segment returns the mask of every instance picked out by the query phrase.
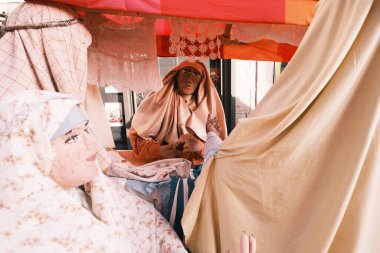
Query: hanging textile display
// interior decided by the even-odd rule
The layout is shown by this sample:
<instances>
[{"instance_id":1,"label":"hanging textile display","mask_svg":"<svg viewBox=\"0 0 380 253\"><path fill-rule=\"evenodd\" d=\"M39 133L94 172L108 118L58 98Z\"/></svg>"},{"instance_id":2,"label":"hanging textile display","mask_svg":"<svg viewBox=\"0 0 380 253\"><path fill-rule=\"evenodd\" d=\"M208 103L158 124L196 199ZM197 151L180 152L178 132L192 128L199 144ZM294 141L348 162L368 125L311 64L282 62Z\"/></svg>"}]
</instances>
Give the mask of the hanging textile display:
<instances>
[{"instance_id":1,"label":"hanging textile display","mask_svg":"<svg viewBox=\"0 0 380 253\"><path fill-rule=\"evenodd\" d=\"M321 0L314 18L294 57L250 117L241 121L221 145L218 153L205 164L186 208L182 221L187 245L192 252L225 252L229 249L239 253L239 241L242 230L256 237L257 253L313 253L380 252L380 203L378 195L380 191L380 85L380 0L329 1Z\"/></svg>"},{"instance_id":2,"label":"hanging textile display","mask_svg":"<svg viewBox=\"0 0 380 253\"><path fill-rule=\"evenodd\" d=\"M278 43L286 43L291 45L298 46L300 43L308 27L308 26L295 25L273 24L246 24L239 23L231 25L230 40L236 40L243 43L250 43L265 39L273 40Z\"/></svg>"},{"instance_id":3,"label":"hanging textile display","mask_svg":"<svg viewBox=\"0 0 380 253\"><path fill-rule=\"evenodd\" d=\"M225 25L224 24L201 20L181 18L175 18L171 18L172 30L169 38L170 42L169 52L178 56L203 57L207 57L211 59L221 58L220 49L221 43L219 36L223 34Z\"/></svg>"},{"instance_id":4,"label":"hanging textile display","mask_svg":"<svg viewBox=\"0 0 380 253\"><path fill-rule=\"evenodd\" d=\"M205 57L209 58L257 60L289 62L298 47L291 44L278 43L274 40L270 42L260 40L253 43L228 44L220 43L216 36L212 36L200 28L199 23L208 29L215 23L219 23L223 28L216 34L220 36L224 33L224 28L230 24L247 24L249 28L253 24L280 25L284 24L300 26L308 26L313 18L319 0L270 0L266 1L258 0L202 0L182 1L122 0L118 1L100 0L94 1L72 0L48 0L51 1L67 3L75 10L88 13L95 12L105 14L113 14L117 13L121 15L156 17L156 38L157 56L164 57L172 57L185 55L194 57ZM182 32L182 22L187 23L184 37L180 37L179 33ZM196 23L195 39L188 35L189 29L192 33ZM211 41L204 43L203 38L205 34ZM171 32L172 24L176 27L174 33ZM297 32L290 28L287 33ZM268 31L259 29L260 33ZM248 32L251 28L243 30ZM199 35L200 40L196 41ZM251 31L256 32L256 28Z\"/></svg>"},{"instance_id":5,"label":"hanging textile display","mask_svg":"<svg viewBox=\"0 0 380 253\"><path fill-rule=\"evenodd\" d=\"M155 33L155 19L124 16L89 14L85 16L86 25L90 31L93 37L93 42L88 50L89 65L88 74L89 83L98 84L102 86L112 86L120 91L132 90L138 92L142 92L148 90L158 90L162 87L157 58L156 40Z\"/></svg>"}]
</instances>

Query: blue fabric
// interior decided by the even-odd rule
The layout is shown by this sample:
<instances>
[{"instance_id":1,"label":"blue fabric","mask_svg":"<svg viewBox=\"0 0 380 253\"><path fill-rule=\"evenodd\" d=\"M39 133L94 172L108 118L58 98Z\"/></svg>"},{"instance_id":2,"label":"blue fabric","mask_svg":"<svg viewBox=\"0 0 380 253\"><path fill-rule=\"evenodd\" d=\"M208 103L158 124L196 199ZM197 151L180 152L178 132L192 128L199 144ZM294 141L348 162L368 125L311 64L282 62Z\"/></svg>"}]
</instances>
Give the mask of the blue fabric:
<instances>
[{"instance_id":1,"label":"blue fabric","mask_svg":"<svg viewBox=\"0 0 380 253\"><path fill-rule=\"evenodd\" d=\"M173 208L174 201L178 201L177 202L175 213L175 221L173 227L180 239L184 239L183 228L182 230L181 221L185 207L184 198L184 184L187 184L188 190L188 199L189 199L194 189L195 183L196 178L201 174L202 164L193 168L192 173L195 176L190 177L185 180L180 178L172 178L171 184L170 197L168 205L168 212L163 216L168 220L170 220L170 216ZM177 185L179 185L177 195L177 199L175 199Z\"/></svg>"},{"instance_id":2,"label":"blue fabric","mask_svg":"<svg viewBox=\"0 0 380 253\"><path fill-rule=\"evenodd\" d=\"M177 234L178 234L179 238L184 239L183 231L181 225L181 221L183 214L185 206L184 199L184 184L186 184L188 188L188 197L189 199L194 188L196 179L200 174L202 169L202 165L198 165L192 169L192 176L186 179L183 179L176 177L171 178L171 180L154 183L146 182L135 180L126 179L126 186L146 195L150 195L157 190L161 200L161 206L154 206L169 222L174 202L177 202L175 213L175 219L173 227ZM175 199L177 184L178 186L177 198Z\"/></svg>"}]
</instances>

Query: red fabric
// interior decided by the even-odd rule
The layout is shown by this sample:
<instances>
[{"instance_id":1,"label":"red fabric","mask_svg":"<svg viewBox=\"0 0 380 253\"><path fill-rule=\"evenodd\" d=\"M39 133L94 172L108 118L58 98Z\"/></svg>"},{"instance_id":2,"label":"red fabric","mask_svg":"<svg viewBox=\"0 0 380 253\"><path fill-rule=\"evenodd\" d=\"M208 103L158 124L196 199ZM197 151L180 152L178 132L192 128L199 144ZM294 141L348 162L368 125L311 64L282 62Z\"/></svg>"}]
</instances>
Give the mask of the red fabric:
<instances>
[{"instance_id":1,"label":"red fabric","mask_svg":"<svg viewBox=\"0 0 380 253\"><path fill-rule=\"evenodd\" d=\"M261 0L193 0L189 1L167 0L91 0L50 0L52 1L65 3L86 8L114 12L127 12L167 16L176 16L214 20L247 22L270 23L285 23L286 9L286 0L269 0L265 1ZM304 0L307 2L314 2L311 0Z\"/></svg>"},{"instance_id":2,"label":"red fabric","mask_svg":"<svg viewBox=\"0 0 380 253\"><path fill-rule=\"evenodd\" d=\"M48 1L60 2L89 9L98 11L102 13L116 14L125 13L137 13L142 16L146 14L156 16L168 17L172 16L181 17L198 18L210 20L237 21L241 22L293 24L309 25L314 14L316 5L318 1L314 0L269 0L265 1L261 0L193 0L189 1L167 0L45 0ZM249 45L231 45L222 46L221 50L227 52L221 58L227 58L253 60L284 61L290 60L297 47L271 42L271 44L260 42ZM169 36L171 29L170 23L165 19L157 19L156 25L157 43L157 55L163 57L174 56L169 53Z\"/></svg>"},{"instance_id":3,"label":"red fabric","mask_svg":"<svg viewBox=\"0 0 380 253\"><path fill-rule=\"evenodd\" d=\"M138 12L156 14L160 14L161 7L160 0L51 0L57 2L66 3L71 5L78 6L90 9L115 11L134 12Z\"/></svg>"},{"instance_id":4,"label":"red fabric","mask_svg":"<svg viewBox=\"0 0 380 253\"><path fill-rule=\"evenodd\" d=\"M294 54L298 47L287 44L276 43L275 41L262 40L257 42L246 45L222 45L221 50L221 57L224 59L232 59L251 60L270 61L285 62L289 62ZM162 57L175 57L175 55L171 54L168 49L170 45L168 36L156 36L157 52L157 56Z\"/></svg>"},{"instance_id":5,"label":"red fabric","mask_svg":"<svg viewBox=\"0 0 380 253\"><path fill-rule=\"evenodd\" d=\"M190 17L203 19L220 20L227 20L245 22L276 23L285 23L285 0L270 0L265 1L261 0L195 0L188 1L168 0L161 0L161 13L165 15Z\"/></svg>"},{"instance_id":6,"label":"red fabric","mask_svg":"<svg viewBox=\"0 0 380 253\"><path fill-rule=\"evenodd\" d=\"M257 42L246 45L224 45L222 50L224 59L234 59L251 60L268 61L285 62L289 62L297 49L298 47L287 44L275 43L277 42L266 40L262 40Z\"/></svg>"},{"instance_id":7,"label":"red fabric","mask_svg":"<svg viewBox=\"0 0 380 253\"><path fill-rule=\"evenodd\" d=\"M169 40L169 36L156 36L157 54L157 56L162 57L176 57L175 55L170 53L169 50L170 43Z\"/></svg>"},{"instance_id":8,"label":"red fabric","mask_svg":"<svg viewBox=\"0 0 380 253\"><path fill-rule=\"evenodd\" d=\"M135 130L132 127L129 132L129 138L135 154L134 159L135 163L140 163L142 164L155 161L161 159L163 159L160 154L160 144L154 141L145 140L139 136ZM191 161L193 165L199 165L203 163L204 157L204 151L205 153L204 146L203 147L200 154L196 152L190 153L184 153L179 157Z\"/></svg>"},{"instance_id":9,"label":"red fabric","mask_svg":"<svg viewBox=\"0 0 380 253\"><path fill-rule=\"evenodd\" d=\"M171 24L168 20L162 19L156 19L156 35L170 35L171 29Z\"/></svg>"}]
</instances>

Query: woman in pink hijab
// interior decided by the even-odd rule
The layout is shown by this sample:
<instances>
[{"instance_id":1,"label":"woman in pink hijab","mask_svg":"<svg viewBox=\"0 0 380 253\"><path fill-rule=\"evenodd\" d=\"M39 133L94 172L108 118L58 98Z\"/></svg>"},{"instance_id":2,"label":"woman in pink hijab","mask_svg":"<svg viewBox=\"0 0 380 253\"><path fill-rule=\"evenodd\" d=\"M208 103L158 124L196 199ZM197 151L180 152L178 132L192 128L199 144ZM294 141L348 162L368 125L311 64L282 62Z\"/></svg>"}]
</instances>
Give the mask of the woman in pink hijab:
<instances>
[{"instance_id":1,"label":"woman in pink hijab","mask_svg":"<svg viewBox=\"0 0 380 253\"><path fill-rule=\"evenodd\" d=\"M180 157L188 159L195 165L203 164L204 156L204 144L207 138L206 125L209 114L216 116L219 120L221 140L226 137L226 126L224 113L222 105L215 87L204 64L198 61L193 62L185 61L170 71L163 79L163 87L159 92L153 93L143 100L134 116L129 137L134 150L139 159L151 161L168 158Z\"/></svg>"},{"instance_id":2,"label":"woman in pink hijab","mask_svg":"<svg viewBox=\"0 0 380 253\"><path fill-rule=\"evenodd\" d=\"M198 61L193 62L184 61L168 73L163 80L163 87L159 92L153 93L143 100L134 116L129 136L133 149L139 159L145 161L153 161L177 157L184 158L192 162L192 172L189 178L183 179L173 177L169 183L162 183L157 186L161 199L166 200L161 211L181 238L183 234L180 221L185 207L194 187L194 183L201 170L205 155L205 143L207 138L206 123L210 117L218 120L219 131L222 141L226 136L226 126L223 108L216 89L204 64ZM137 183L133 182L130 187Z\"/></svg>"}]
</instances>

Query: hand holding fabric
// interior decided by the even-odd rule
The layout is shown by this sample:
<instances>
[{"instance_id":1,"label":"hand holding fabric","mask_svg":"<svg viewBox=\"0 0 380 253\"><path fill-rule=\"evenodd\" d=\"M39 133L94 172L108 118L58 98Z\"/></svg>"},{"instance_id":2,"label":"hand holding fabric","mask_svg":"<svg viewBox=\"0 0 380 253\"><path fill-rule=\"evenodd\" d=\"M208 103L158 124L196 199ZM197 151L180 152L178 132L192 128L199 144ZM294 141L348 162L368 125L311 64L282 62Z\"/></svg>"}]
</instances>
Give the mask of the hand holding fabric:
<instances>
[{"instance_id":1,"label":"hand holding fabric","mask_svg":"<svg viewBox=\"0 0 380 253\"><path fill-rule=\"evenodd\" d=\"M168 144L170 145L161 146L160 149L160 153L161 157L165 159L170 158L175 158L177 157L177 153L175 148L175 144Z\"/></svg>"},{"instance_id":2,"label":"hand holding fabric","mask_svg":"<svg viewBox=\"0 0 380 253\"><path fill-rule=\"evenodd\" d=\"M200 152L202 151L204 145L203 142L198 139L192 135L190 134L185 134L180 137L177 143L181 143L184 142L183 149L183 153Z\"/></svg>"}]
</instances>

